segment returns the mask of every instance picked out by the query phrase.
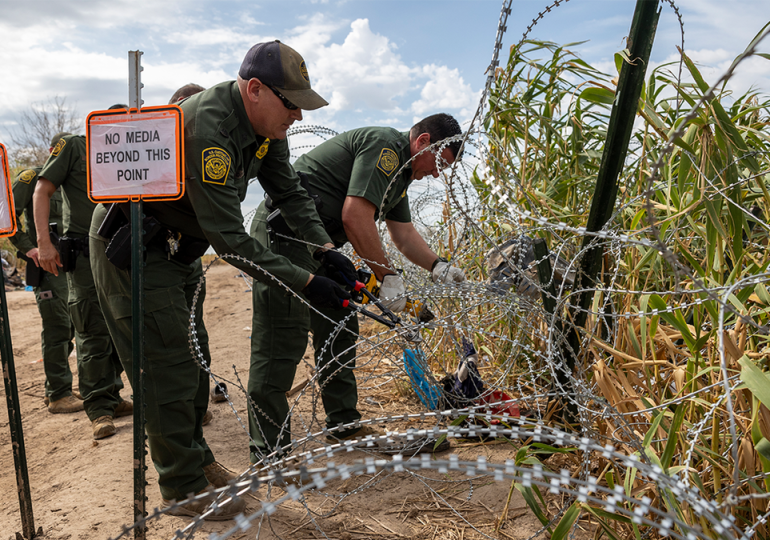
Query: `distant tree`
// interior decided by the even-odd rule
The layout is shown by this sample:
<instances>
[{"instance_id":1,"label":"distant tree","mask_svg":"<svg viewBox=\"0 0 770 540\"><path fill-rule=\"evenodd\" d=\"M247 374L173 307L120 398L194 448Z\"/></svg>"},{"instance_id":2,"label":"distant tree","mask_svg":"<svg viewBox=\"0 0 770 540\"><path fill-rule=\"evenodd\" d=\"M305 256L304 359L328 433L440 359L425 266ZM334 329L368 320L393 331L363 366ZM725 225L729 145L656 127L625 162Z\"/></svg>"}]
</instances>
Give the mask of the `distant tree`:
<instances>
[{"instance_id":1,"label":"distant tree","mask_svg":"<svg viewBox=\"0 0 770 540\"><path fill-rule=\"evenodd\" d=\"M82 132L83 120L75 108L66 105L66 98L57 95L42 102L35 102L26 110L21 113L17 128L10 133L9 157L12 167L24 167L39 166L43 164L49 155L50 142L53 136L60 132L69 132L75 134Z\"/></svg>"}]
</instances>

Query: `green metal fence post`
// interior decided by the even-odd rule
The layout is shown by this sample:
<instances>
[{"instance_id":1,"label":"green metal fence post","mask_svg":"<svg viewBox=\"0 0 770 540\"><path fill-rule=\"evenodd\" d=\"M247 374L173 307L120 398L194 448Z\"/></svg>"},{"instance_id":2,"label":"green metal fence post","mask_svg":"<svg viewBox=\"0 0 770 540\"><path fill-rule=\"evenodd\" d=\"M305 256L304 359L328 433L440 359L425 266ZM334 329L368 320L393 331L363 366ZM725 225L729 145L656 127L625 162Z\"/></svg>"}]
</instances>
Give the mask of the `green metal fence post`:
<instances>
[{"instance_id":1,"label":"green metal fence post","mask_svg":"<svg viewBox=\"0 0 770 540\"><path fill-rule=\"evenodd\" d=\"M141 200L130 203L131 229L131 268L132 290L132 373L134 410L133 408L134 504L134 523L141 522L146 516L146 446L145 423L144 372L144 279L143 204ZM141 51L129 51L129 96L130 107L139 110L142 104L141 93ZM134 530L134 537L138 540L145 540L147 531L146 525L140 524Z\"/></svg>"},{"instance_id":2,"label":"green metal fence post","mask_svg":"<svg viewBox=\"0 0 770 540\"><path fill-rule=\"evenodd\" d=\"M0 351L11 435L11 445L13 453L17 482L17 487L21 516L23 535L28 540L32 540L35 536L33 511L22 425L22 421L11 338L5 289L5 277L0 268L0 316L1 320L0 329Z\"/></svg>"},{"instance_id":3,"label":"green metal fence post","mask_svg":"<svg viewBox=\"0 0 770 540\"><path fill-rule=\"evenodd\" d=\"M606 224L614 209L618 188L618 180L627 152L651 50L660 13L658 0L637 0L627 44L627 49L630 62L624 62L621 69L615 100L612 109L595 191L586 227L587 233L583 241L584 254L580 262L573 290L577 292L577 299L570 309L571 326L567 331L567 343L561 344L561 356L564 360L567 373L572 373L580 351L580 328L584 327L594 294L594 288L601 270L604 250L598 239L590 234L601 230ZM577 411L575 403L569 403L565 417L566 423L573 423Z\"/></svg>"}]
</instances>

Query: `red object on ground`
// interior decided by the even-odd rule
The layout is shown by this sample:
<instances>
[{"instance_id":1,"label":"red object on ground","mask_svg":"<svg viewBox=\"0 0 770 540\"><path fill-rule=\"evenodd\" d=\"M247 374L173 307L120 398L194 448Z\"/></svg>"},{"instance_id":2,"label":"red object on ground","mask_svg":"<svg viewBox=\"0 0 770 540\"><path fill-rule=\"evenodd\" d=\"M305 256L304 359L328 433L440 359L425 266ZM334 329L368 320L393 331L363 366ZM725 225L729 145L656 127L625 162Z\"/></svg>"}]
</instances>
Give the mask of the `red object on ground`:
<instances>
[{"instance_id":1,"label":"red object on ground","mask_svg":"<svg viewBox=\"0 0 770 540\"><path fill-rule=\"evenodd\" d=\"M517 403L506 393L499 390L494 390L484 394L475 400L475 403L479 405L488 405L487 410L490 414L497 415L506 415L516 418L520 418L520 410ZM491 424L501 424L501 419L492 419Z\"/></svg>"}]
</instances>

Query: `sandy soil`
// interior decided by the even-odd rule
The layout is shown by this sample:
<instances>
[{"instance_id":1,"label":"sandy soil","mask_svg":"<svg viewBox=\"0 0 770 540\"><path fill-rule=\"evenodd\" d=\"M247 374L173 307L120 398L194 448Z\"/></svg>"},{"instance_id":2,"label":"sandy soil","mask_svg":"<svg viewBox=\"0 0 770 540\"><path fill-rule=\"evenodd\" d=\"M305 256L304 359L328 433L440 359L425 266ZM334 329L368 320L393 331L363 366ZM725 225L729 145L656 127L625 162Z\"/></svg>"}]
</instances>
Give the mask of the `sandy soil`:
<instances>
[{"instance_id":1,"label":"sandy soil","mask_svg":"<svg viewBox=\"0 0 770 540\"><path fill-rule=\"evenodd\" d=\"M89 421L84 413L51 415L44 405L44 375L40 349L40 321L32 292L16 291L7 293L36 530L40 526L45 540L82 540L114 538L132 521L132 417L116 419L117 435L93 442ZM319 528L330 538L352 539L373 538L414 538L439 539L482 538L481 532L494 538L527 538L541 527L536 518L529 512L519 492L514 489L507 516L496 534L494 530L511 488L510 481L496 482L489 478L459 482L447 482L447 474L427 483L406 473L379 476L373 486L342 498L372 476L356 477L330 484L323 491L307 495L307 506L321 515L312 523L302 505L295 501L284 504L258 529L237 533L232 538L323 538ZM245 385L248 377L249 343L251 320L251 295L233 267L223 264L213 266L208 275L208 296L205 307L205 319L211 338L214 369L233 381L235 370ZM245 471L248 467L247 436L227 403L211 404L214 420L203 431L218 460L233 471ZM0 540L14 538L21 525L4 388L0 416ZM393 386L378 389L376 400L360 395L361 410L365 418L420 410L418 400ZM463 459L474 459L481 454L494 463L513 458L515 448L509 444L481 445L477 443L453 443L453 448L439 456L445 459L453 452ZM191 523L187 519L165 516L149 525L148 538L172 538L175 531ZM161 499L157 486L157 475L148 457L148 510L160 505ZM210 532L223 532L234 526L232 522L205 523L194 537L207 539ZM350 462L368 457L362 452L334 455L334 462ZM233 403L241 418L246 419L245 399L233 391ZM312 410L308 393L297 404L306 412ZM261 507L257 498L249 498L247 514ZM308 368L302 364L296 380L305 378ZM452 509L439 501L436 490L451 503ZM274 487L270 493L273 500L285 493ZM263 501L268 495L264 486L256 495ZM76 374L74 353L70 360ZM130 397L128 384L123 397Z\"/></svg>"}]
</instances>

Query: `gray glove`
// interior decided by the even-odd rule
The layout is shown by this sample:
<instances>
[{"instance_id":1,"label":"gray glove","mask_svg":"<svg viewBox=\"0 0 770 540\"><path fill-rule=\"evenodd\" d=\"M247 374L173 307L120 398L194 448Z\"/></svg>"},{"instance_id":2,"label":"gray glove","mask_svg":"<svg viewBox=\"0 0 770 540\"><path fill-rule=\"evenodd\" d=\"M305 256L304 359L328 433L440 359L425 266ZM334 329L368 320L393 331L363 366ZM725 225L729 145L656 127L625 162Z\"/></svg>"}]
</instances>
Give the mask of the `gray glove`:
<instances>
[{"instance_id":1,"label":"gray glove","mask_svg":"<svg viewBox=\"0 0 770 540\"><path fill-rule=\"evenodd\" d=\"M466 278L462 270L453 266L446 262L440 261L434 266L432 273L432 278L434 282L443 284L460 283L464 282Z\"/></svg>"},{"instance_id":2,"label":"gray glove","mask_svg":"<svg viewBox=\"0 0 770 540\"><path fill-rule=\"evenodd\" d=\"M395 274L385 275L382 281L382 285L379 293L379 297L385 307L394 312L400 312L404 310L406 306L405 286L401 277Z\"/></svg>"}]
</instances>

